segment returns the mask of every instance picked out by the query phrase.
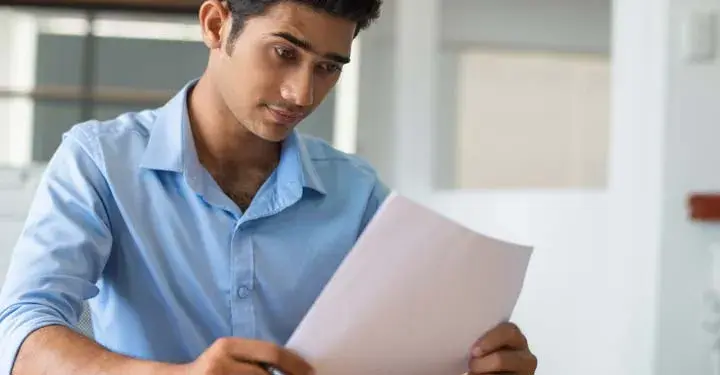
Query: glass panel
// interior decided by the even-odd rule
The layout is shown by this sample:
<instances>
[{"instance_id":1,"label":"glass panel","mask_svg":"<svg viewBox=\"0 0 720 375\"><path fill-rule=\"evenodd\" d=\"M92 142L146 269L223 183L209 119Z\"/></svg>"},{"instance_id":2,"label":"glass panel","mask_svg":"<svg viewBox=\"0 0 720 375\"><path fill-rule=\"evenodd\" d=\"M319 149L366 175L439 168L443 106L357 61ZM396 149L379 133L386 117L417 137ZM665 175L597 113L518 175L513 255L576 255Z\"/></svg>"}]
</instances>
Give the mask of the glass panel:
<instances>
[{"instance_id":1,"label":"glass panel","mask_svg":"<svg viewBox=\"0 0 720 375\"><path fill-rule=\"evenodd\" d=\"M190 80L200 76L203 72L207 63L208 51L206 46L200 42L180 41L131 39L103 37L97 39L97 70L96 83L98 87L130 87L140 90L167 90L176 91Z\"/></svg>"},{"instance_id":2,"label":"glass panel","mask_svg":"<svg viewBox=\"0 0 720 375\"><path fill-rule=\"evenodd\" d=\"M56 86L79 87L82 82L83 45L84 37L71 35L54 35L42 33L38 35L37 43L36 86Z\"/></svg>"},{"instance_id":3,"label":"glass panel","mask_svg":"<svg viewBox=\"0 0 720 375\"><path fill-rule=\"evenodd\" d=\"M38 91L52 91L56 97L68 96L63 101L59 98L51 99L39 99L35 101L33 114L32 158L36 162L46 162L51 158L60 143L62 134L68 130L75 124L83 120L79 94L81 90L82 75L83 41L84 37L71 35L56 35L40 33L37 40L36 87Z\"/></svg>"},{"instance_id":4,"label":"glass panel","mask_svg":"<svg viewBox=\"0 0 720 375\"><path fill-rule=\"evenodd\" d=\"M56 150L60 143L62 134L67 131L74 125L81 122L81 108L80 104L73 102L39 100L35 102L34 113L33 150L32 154L34 161L45 162L49 160Z\"/></svg>"}]
</instances>

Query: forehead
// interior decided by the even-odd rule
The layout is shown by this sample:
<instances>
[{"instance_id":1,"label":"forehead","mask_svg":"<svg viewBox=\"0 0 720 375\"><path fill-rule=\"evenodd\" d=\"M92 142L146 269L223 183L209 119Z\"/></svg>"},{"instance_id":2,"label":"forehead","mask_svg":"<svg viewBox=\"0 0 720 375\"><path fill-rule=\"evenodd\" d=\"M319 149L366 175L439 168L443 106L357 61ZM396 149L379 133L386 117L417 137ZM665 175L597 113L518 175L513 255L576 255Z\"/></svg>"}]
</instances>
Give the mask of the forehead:
<instances>
[{"instance_id":1,"label":"forehead","mask_svg":"<svg viewBox=\"0 0 720 375\"><path fill-rule=\"evenodd\" d=\"M307 41L317 50L322 53L329 52L340 53L348 55L354 38L356 23L294 2L281 2L272 6L261 16L252 17L246 21L245 31L261 36L281 32L288 32L294 36Z\"/></svg>"}]
</instances>

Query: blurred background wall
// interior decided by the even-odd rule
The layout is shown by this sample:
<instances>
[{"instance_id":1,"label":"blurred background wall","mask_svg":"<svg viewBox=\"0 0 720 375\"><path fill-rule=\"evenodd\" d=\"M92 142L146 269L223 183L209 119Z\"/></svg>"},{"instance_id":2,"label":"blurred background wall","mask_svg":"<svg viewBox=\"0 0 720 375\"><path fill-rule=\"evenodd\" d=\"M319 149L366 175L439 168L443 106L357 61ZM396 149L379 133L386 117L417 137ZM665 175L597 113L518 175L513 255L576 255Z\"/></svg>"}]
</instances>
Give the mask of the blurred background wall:
<instances>
[{"instance_id":1,"label":"blurred background wall","mask_svg":"<svg viewBox=\"0 0 720 375\"><path fill-rule=\"evenodd\" d=\"M524 328L541 363L537 375L612 374L718 374L713 324L717 317L707 296L714 291L711 249L720 239L717 224L692 222L686 210L687 196L696 191L720 191L719 105L720 69L716 55L719 0L387 0L380 21L360 36L353 51L353 62L333 94L300 128L368 159L392 187L443 214L485 234L536 246L526 285L513 318ZM93 36L89 36L86 13L9 6L0 10L0 131L0 220L0 282L42 166L58 144L60 135L75 123L91 117L105 119L126 111L159 106L186 82L202 73L206 57L192 16L105 12L94 13Z\"/></svg>"}]
</instances>

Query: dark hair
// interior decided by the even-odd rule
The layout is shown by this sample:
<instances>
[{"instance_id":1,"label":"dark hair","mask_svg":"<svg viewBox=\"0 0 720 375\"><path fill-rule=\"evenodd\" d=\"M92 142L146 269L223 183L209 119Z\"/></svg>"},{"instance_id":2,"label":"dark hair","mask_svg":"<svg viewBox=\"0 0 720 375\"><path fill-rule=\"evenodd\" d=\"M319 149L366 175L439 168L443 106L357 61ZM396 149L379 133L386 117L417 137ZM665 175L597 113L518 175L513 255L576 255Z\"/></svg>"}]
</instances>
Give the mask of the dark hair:
<instances>
[{"instance_id":1,"label":"dark hair","mask_svg":"<svg viewBox=\"0 0 720 375\"><path fill-rule=\"evenodd\" d=\"M233 18L233 26L230 33L230 40L234 39L241 31L244 25L245 20L249 17L263 14L269 7L282 2L291 2L304 5L319 11L325 12L331 15L337 16L357 23L355 37L362 30L366 28L379 17L382 0L226 0Z\"/></svg>"}]
</instances>

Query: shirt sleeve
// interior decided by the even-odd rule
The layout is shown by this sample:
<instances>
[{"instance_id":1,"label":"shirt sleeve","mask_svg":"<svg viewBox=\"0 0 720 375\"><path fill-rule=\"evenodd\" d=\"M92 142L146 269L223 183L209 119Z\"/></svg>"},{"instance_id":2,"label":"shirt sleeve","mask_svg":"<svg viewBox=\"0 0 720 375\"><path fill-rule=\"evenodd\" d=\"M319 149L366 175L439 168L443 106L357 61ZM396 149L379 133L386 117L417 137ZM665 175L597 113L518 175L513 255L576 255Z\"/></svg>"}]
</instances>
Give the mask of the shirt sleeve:
<instances>
[{"instance_id":1,"label":"shirt sleeve","mask_svg":"<svg viewBox=\"0 0 720 375\"><path fill-rule=\"evenodd\" d=\"M75 329L81 313L83 300L97 296L98 290L95 285L109 256L112 242L110 227L105 201L111 195L106 181L93 158L90 139L81 131L74 129L64 135L61 144L48 164L37 189L21 234L12 253L10 267L0 295L0 375L9 375L20 347L29 334L45 326L60 325Z\"/></svg>"}]
</instances>

